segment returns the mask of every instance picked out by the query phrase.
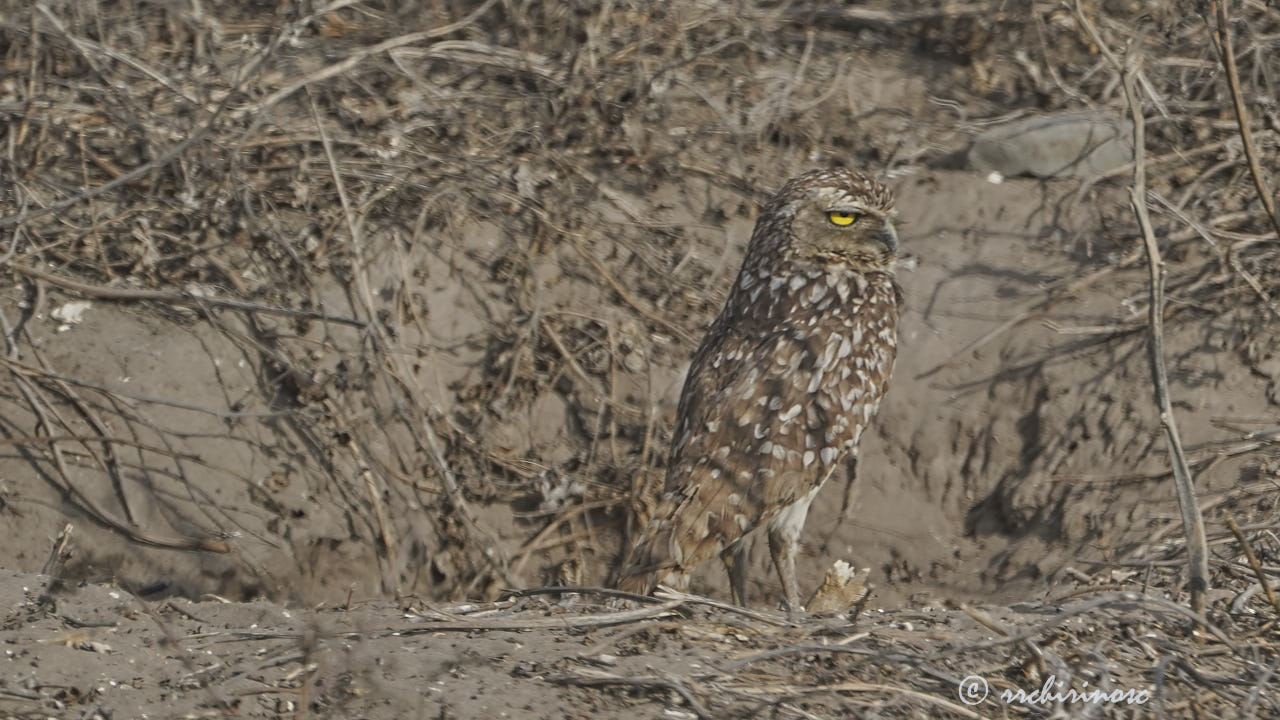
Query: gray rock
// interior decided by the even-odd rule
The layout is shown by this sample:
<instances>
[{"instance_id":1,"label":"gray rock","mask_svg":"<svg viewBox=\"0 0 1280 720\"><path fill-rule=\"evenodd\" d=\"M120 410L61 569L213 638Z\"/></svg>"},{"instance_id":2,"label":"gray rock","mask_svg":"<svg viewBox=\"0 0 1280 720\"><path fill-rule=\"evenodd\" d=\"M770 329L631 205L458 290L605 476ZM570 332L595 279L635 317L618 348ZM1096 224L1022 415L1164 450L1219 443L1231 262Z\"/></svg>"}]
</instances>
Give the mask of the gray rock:
<instances>
[{"instance_id":1,"label":"gray rock","mask_svg":"<svg viewBox=\"0 0 1280 720\"><path fill-rule=\"evenodd\" d=\"M1028 175L1041 178L1092 177L1132 161L1131 124L1108 113L1088 112L1034 117L1011 122L984 132L974 138L967 152L967 161L969 168L985 174L997 172L1004 176Z\"/></svg>"}]
</instances>

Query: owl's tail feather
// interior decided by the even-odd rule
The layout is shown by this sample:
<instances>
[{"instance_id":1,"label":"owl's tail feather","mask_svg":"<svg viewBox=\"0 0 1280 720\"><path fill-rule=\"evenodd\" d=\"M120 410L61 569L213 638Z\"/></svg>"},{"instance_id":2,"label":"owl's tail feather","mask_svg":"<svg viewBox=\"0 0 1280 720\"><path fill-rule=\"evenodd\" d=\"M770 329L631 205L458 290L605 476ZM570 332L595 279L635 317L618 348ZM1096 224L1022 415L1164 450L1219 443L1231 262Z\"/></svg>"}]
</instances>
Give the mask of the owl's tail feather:
<instances>
[{"instance_id":1,"label":"owl's tail feather","mask_svg":"<svg viewBox=\"0 0 1280 720\"><path fill-rule=\"evenodd\" d=\"M620 590L640 594L651 594L659 583L681 590L687 589L689 572L682 565L683 554L675 537L676 533L672 523L651 521L629 552L619 570L615 584Z\"/></svg>"},{"instance_id":2,"label":"owl's tail feather","mask_svg":"<svg viewBox=\"0 0 1280 720\"><path fill-rule=\"evenodd\" d=\"M616 584L618 589L630 593L646 595L652 593L656 586L656 577L654 573L650 572L635 572L630 574L621 574Z\"/></svg>"},{"instance_id":3,"label":"owl's tail feather","mask_svg":"<svg viewBox=\"0 0 1280 720\"><path fill-rule=\"evenodd\" d=\"M616 583L618 589L635 594L647 595L653 593L659 585L665 586L680 592L688 592L690 576L683 568L669 567L657 570L643 571L621 575Z\"/></svg>"}]
</instances>

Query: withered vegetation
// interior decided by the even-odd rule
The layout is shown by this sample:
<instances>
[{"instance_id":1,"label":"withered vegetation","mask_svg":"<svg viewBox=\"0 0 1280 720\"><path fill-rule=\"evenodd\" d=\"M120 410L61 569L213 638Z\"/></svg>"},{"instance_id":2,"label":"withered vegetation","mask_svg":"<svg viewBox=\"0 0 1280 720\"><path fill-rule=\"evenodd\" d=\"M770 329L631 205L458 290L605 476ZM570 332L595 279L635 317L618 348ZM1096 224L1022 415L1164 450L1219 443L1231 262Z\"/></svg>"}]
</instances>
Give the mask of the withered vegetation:
<instances>
[{"instance_id":1,"label":"withered vegetation","mask_svg":"<svg viewBox=\"0 0 1280 720\"><path fill-rule=\"evenodd\" d=\"M848 706L883 717L1047 716L1050 706L964 704L955 687L968 674L1029 691L1048 678L1152 691L1146 707L1101 706L1098 716L1276 714L1276 502L1278 417L1215 418L1232 439L1187 447L1192 473L1248 456L1238 484L1201 501L1208 525L1210 591L1204 616L1185 610L1185 546L1173 511L1140 542L1099 550L1109 565L1064 571L1050 592L1011 609L929 608L800 624L682 599L608 623L588 590L555 629L542 621L566 608L503 593L529 585L599 583L660 482L671 406L683 364L718 306L738 255L723 237L748 231L758 201L794 170L825 163L858 165L894 177L949 166L969 135L1031 113L1125 109L1123 75L1096 40L1127 62L1146 122L1146 201L1165 262L1165 324L1191 328L1265 379L1280 406L1280 222L1273 211L1280 152L1276 49L1280 12L1266 3L902 2L846 7L790 2L132 2L62 0L0 7L0 263L4 278L0 443L6 471L35 480L0 479L0 518L28 519L56 504L54 533L67 518L113 543L110 550L56 543L46 573L131 583L173 571L171 592L319 603L382 596L473 633L521 630L605 644L526 677L616 694L643 693L699 716L833 717ZM1104 203L1102 191L1130 182L1131 165L1085 180L1054 212L1092 203L1107 236L1052 237L1078 269L937 367L953 365L1105 284L1133 291L1109 323L1077 327L1072 357L1105 348L1121 357L1144 351L1148 272L1139 228L1127 206ZM918 112L877 108L863 100L868 56L918 73ZM716 667L644 670L619 660L684 644L719 654ZM77 300L112 319L78 346L74 326ZM1169 475L1111 466L1107 483L1164 482ZM303 714L355 700L302 695ZM177 381L152 374L162 361L181 366ZM297 646L307 633L294 627L276 638Z\"/></svg>"}]
</instances>

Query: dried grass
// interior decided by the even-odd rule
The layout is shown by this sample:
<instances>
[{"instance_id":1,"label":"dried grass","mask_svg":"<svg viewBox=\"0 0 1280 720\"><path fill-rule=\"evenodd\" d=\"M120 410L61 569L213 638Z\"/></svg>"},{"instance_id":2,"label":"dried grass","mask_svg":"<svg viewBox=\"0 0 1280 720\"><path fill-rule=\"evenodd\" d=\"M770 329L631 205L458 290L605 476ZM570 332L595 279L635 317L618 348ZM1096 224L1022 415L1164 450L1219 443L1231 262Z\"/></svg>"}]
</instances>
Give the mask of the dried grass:
<instances>
[{"instance_id":1,"label":"dried grass","mask_svg":"<svg viewBox=\"0 0 1280 720\"><path fill-rule=\"evenodd\" d=\"M251 4L42 3L1 14L3 147L4 263L15 279L2 318L9 381L0 391L2 439L86 518L138 543L237 555L253 592L288 593L260 554L237 552L237 538L288 522L270 483L296 481L310 503L337 511L377 566L380 593L487 597L520 582L531 555L560 547L572 556L613 550L599 539L650 492L666 445L647 366L684 349L720 298L699 288L720 269L687 259L688 230L628 204L664 179L687 176L754 202L796 158L844 158L891 171L920 163L927 152L862 142L807 112L850 80L822 30L848 32L867 47L917 45L968 68L985 92L974 107L1120 108L1122 83L1066 9L1055 3L910 4L897 10L825 9L789 3L429 3L423 8L343 1L289 5L280 15ZM1238 594L1211 602L1203 640L1192 637L1187 611L1151 596L1103 594L1033 623L1024 614L992 643L944 648L919 626L831 644L798 637L704 675L625 680L678 693L702 716L722 702L768 705L784 716L804 697L823 692L889 716L964 709L936 704L971 667L1031 681L1087 664L1118 687L1155 683L1161 714L1186 717L1236 707L1263 717L1275 708L1265 689L1275 669L1274 622L1260 611L1280 548L1270 518L1245 517L1235 533L1211 526L1213 587ZM1255 366L1279 352L1280 245L1249 170L1222 67L1196 2L1085 5L1105 42L1143 60L1136 80L1148 108L1147 197L1168 268L1169 323L1229 324L1239 352ZM124 305L169 325L207 328L245 357L257 385L215 407L74 377L32 343L31 322L50 308L50 288ZM1280 11L1252 0L1232 9L1235 61L1261 173L1280 165L1274 37L1280 33ZM418 287L436 277L505 302L460 341L481 371L460 380L450 400L419 371L445 352L430 329L434 308ZM496 421L548 386L563 387L581 434L565 462L510 454L489 437ZM1116 562L1145 572L1150 587L1178 596L1181 543L1160 533ZM135 511L138 476L202 509L181 531L149 528ZM217 463L182 413L214 417L229 444L264 460L254 477ZM540 274L549 267L594 284L600 313L587 315L548 303ZM524 502L530 508L526 547L510 555L480 510L494 502ZM265 525L220 506L197 479L211 473L246 489ZM1192 449L1194 469L1234 451L1274 455L1275 432L1242 429L1238 447ZM1107 343L1145 329L1146 297L1134 296L1129 319L1095 336ZM1141 278L1140 253L1107 258L1109 276ZM1140 236L1136 224L1117 215L1118 247ZM1249 487L1214 501L1248 511ZM607 686L611 678L569 673L558 681ZM1081 267L1099 273L1093 245L1080 243ZM1038 316L1038 305L982 342ZM483 254L473 238L482 229L494 240ZM798 53L781 58L779 37Z\"/></svg>"}]
</instances>

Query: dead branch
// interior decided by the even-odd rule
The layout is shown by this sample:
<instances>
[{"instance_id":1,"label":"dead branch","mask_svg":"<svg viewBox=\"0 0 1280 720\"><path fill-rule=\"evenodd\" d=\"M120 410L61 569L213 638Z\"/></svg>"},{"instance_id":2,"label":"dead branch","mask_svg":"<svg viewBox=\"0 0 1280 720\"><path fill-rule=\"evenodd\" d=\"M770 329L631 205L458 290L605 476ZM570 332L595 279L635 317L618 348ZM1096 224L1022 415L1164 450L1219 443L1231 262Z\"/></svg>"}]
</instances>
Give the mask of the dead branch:
<instances>
[{"instance_id":1,"label":"dead branch","mask_svg":"<svg viewBox=\"0 0 1280 720\"><path fill-rule=\"evenodd\" d=\"M460 21L427 31L411 33L387 40L368 47L362 48L343 60L328 66L276 91L256 104L253 110L254 114L266 112L283 100L309 85L338 76L354 68L369 57L398 48L450 34L471 25L494 5L497 0L488 0Z\"/></svg>"},{"instance_id":2,"label":"dead branch","mask_svg":"<svg viewBox=\"0 0 1280 720\"><path fill-rule=\"evenodd\" d=\"M101 185L84 190L76 194L34 210L26 210L0 218L0 228L18 225L43 216L61 211L128 185L177 159L210 134L220 119L246 84L257 75L266 60L274 55L280 46L296 29L289 24L257 55L246 64L235 86L207 116L186 138L155 158ZM47 16L48 10L42 9Z\"/></svg>"},{"instance_id":3,"label":"dead branch","mask_svg":"<svg viewBox=\"0 0 1280 720\"><path fill-rule=\"evenodd\" d=\"M670 690L681 696L698 717L708 720L714 717L683 682L673 677L643 676L623 676L596 671L584 670L577 674L552 675L547 678L547 682L576 685L586 687L613 686L623 686Z\"/></svg>"},{"instance_id":4,"label":"dead branch","mask_svg":"<svg viewBox=\"0 0 1280 720\"><path fill-rule=\"evenodd\" d=\"M1238 127L1249 169L1254 182L1258 197L1266 210L1267 216L1276 234L1277 239L1280 240L1280 217L1277 213L1275 202L1259 163L1258 155L1252 135L1248 112L1243 101L1230 28L1230 23L1223 0L1209 0L1210 12L1214 15L1216 22L1214 37L1221 61L1225 69Z\"/></svg>"},{"instance_id":5,"label":"dead branch","mask_svg":"<svg viewBox=\"0 0 1280 720\"><path fill-rule=\"evenodd\" d=\"M1142 231L1150 269L1150 293L1149 308L1150 350L1157 405L1169 448L1183 521L1183 528L1188 541L1188 588L1191 598L1191 609L1200 616L1205 612L1205 596L1209 587L1208 554L1203 521L1199 508L1192 476L1183 451L1169 393L1163 346L1163 269L1158 246L1147 210L1144 157L1144 121L1132 74L1126 71L1124 82L1125 96L1129 104L1134 128L1135 167L1133 184L1130 190L1130 200Z\"/></svg>"},{"instance_id":6,"label":"dead branch","mask_svg":"<svg viewBox=\"0 0 1280 720\"><path fill-rule=\"evenodd\" d=\"M1251 545L1233 517L1228 513L1225 518L1229 528L1242 548L1250 567L1253 571L1266 596L1268 601L1280 616L1280 602L1275 594Z\"/></svg>"},{"instance_id":7,"label":"dead branch","mask_svg":"<svg viewBox=\"0 0 1280 720\"><path fill-rule=\"evenodd\" d=\"M1183 523L1183 529L1188 541L1188 587L1193 613L1203 616L1205 609L1205 596L1209 587L1208 554L1203 521L1196 497L1194 482L1183 451L1169 394L1163 344L1164 299L1163 294L1164 271L1159 248L1147 209L1145 154L1145 123L1135 83L1137 72L1137 57L1129 57L1133 67L1124 65L1109 48L1076 0L1074 8L1077 19L1122 76L1122 83L1133 126L1134 163L1132 184L1130 188L1130 203L1141 230L1148 261L1149 273L1148 317L1151 361L1155 398L1170 455Z\"/></svg>"},{"instance_id":8,"label":"dead branch","mask_svg":"<svg viewBox=\"0 0 1280 720\"><path fill-rule=\"evenodd\" d=\"M156 290L115 288L89 284L38 270L24 265L14 263L7 266L17 273L44 281L62 288L105 300L120 301L142 301L157 302L196 309L210 307L223 307L232 309L310 319L362 328L369 327L366 322L316 311L310 311L272 306L192 292L176 293Z\"/></svg>"}]
</instances>

